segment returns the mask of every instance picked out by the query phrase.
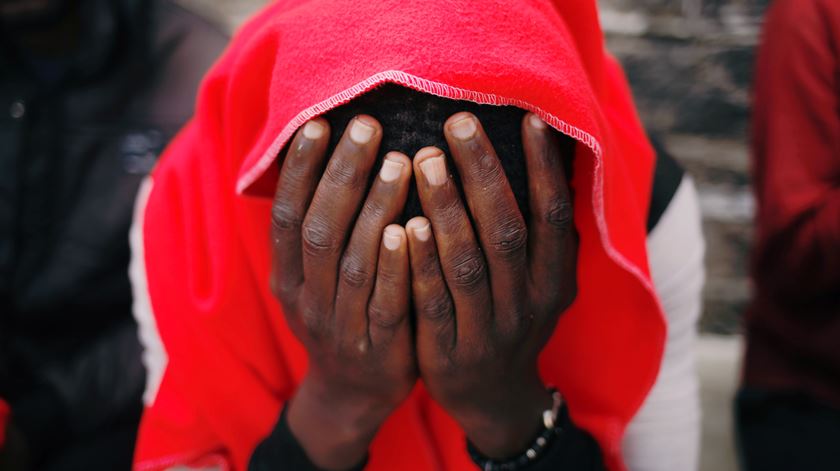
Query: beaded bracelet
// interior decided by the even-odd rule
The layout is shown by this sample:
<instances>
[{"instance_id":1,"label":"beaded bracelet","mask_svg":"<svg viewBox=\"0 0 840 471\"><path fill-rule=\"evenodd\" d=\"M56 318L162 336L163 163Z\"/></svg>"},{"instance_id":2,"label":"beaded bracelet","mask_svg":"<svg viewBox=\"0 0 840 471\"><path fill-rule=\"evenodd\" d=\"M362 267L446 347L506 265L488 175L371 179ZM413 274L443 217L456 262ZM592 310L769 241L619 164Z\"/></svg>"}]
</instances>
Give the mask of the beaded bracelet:
<instances>
[{"instance_id":1,"label":"beaded bracelet","mask_svg":"<svg viewBox=\"0 0 840 471\"><path fill-rule=\"evenodd\" d=\"M563 402L560 393L554 388L549 388L553 401L552 408L544 411L542 416L544 429L529 448L523 453L515 458L503 461L496 461L483 456L472 444L468 442L468 450L472 461L484 471L515 471L526 467L542 456L555 437L563 431L558 424L558 415Z\"/></svg>"}]
</instances>

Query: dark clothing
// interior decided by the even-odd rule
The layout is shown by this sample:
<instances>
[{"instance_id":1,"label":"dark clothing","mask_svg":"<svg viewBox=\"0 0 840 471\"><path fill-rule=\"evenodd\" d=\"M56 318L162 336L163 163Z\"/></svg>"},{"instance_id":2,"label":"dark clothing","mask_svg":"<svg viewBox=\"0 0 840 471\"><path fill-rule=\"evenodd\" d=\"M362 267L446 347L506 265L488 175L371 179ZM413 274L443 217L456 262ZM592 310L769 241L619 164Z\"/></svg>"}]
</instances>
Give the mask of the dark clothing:
<instances>
[{"instance_id":1,"label":"dark clothing","mask_svg":"<svg viewBox=\"0 0 840 471\"><path fill-rule=\"evenodd\" d=\"M60 59L36 56L15 42L15 33L4 27L0 35L0 294L0 395L11 404L13 421L24 432L33 456L51 460L33 464L39 469L128 469L141 408L140 399L145 379L131 306L132 298L127 272L129 258L128 235L137 187L169 140L191 116L199 81L228 40L220 30L167 0L83 0L79 2L82 32L74 54Z\"/></svg>"},{"instance_id":2,"label":"dark clothing","mask_svg":"<svg viewBox=\"0 0 840 471\"><path fill-rule=\"evenodd\" d=\"M647 233L649 234L654 230L672 201L683 180L685 171L656 136L651 136L651 141L656 153L656 162L650 204L647 221Z\"/></svg>"},{"instance_id":3,"label":"dark clothing","mask_svg":"<svg viewBox=\"0 0 840 471\"><path fill-rule=\"evenodd\" d=\"M835 0L777 0L769 11L757 63L753 125L753 158L758 206L757 229L752 270L756 294L746 316L747 346L743 377L744 387L737 401L737 418L742 460L744 470L840 470L840 282L840 55L840 4Z\"/></svg>"},{"instance_id":4,"label":"dark clothing","mask_svg":"<svg viewBox=\"0 0 840 471\"><path fill-rule=\"evenodd\" d=\"M590 435L574 426L564 406L558 418L561 431L555 438L543 456L525 468L529 471L570 470L581 471L600 471L605 470L598 445ZM249 464L249 471L293 470L298 471L321 471L310 460L289 429L284 409L277 424L272 432L254 451ZM364 467L364 462L347 471L361 471Z\"/></svg>"},{"instance_id":5,"label":"dark clothing","mask_svg":"<svg viewBox=\"0 0 840 471\"><path fill-rule=\"evenodd\" d=\"M758 206L757 229L752 271L755 287L755 297L748 311L746 328L748 341L744 373L744 385L771 391L799 392L840 410L840 55L840 3L835 0L777 0L769 11L757 64L753 132L753 157ZM835 443L840 443L840 436L835 436Z\"/></svg>"},{"instance_id":6,"label":"dark clothing","mask_svg":"<svg viewBox=\"0 0 840 471\"><path fill-rule=\"evenodd\" d=\"M840 471L840 449L838 439L840 435L840 410L818 403L808 396L753 390L742 390L738 397L736 409L742 466L743 471L787 471L796 470L819 471Z\"/></svg>"}]
</instances>

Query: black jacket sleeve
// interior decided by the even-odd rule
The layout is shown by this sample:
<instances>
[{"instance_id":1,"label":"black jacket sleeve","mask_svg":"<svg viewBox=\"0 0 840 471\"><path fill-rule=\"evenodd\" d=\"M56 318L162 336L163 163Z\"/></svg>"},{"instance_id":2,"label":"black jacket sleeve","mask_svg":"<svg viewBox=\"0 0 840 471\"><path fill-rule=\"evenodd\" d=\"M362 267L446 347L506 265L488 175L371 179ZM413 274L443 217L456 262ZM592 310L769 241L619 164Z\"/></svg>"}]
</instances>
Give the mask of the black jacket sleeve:
<instances>
[{"instance_id":1,"label":"black jacket sleeve","mask_svg":"<svg viewBox=\"0 0 840 471\"><path fill-rule=\"evenodd\" d=\"M87 436L106 427L114 426L113 420L131 420L136 424L142 411L142 394L145 382L145 370L140 360L141 350L134 321L130 320L115 326L77 352L54 364L44 365L36 369L38 386L35 393L24 395L11 402L15 422L21 429L33 453L50 449L67 434L74 436Z\"/></svg>"}]
</instances>

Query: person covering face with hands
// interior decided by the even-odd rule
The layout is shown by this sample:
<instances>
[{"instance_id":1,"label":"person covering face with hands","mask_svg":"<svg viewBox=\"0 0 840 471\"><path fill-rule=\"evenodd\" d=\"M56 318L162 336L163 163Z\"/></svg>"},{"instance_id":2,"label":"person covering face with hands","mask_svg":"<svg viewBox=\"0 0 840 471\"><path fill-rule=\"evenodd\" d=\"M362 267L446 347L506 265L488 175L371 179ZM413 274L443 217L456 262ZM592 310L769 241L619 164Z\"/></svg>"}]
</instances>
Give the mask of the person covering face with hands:
<instances>
[{"instance_id":1,"label":"person covering face with hands","mask_svg":"<svg viewBox=\"0 0 840 471\"><path fill-rule=\"evenodd\" d=\"M658 226L652 209L653 154L639 126L620 71L604 54L594 3L535 1L514 12L495 0L475 10L472 2L404 3L395 1L359 4L336 0L298 4L274 3L245 28L205 82L195 119L172 145L141 195L134 242L138 297L149 302L136 316L150 340L148 352L163 352L165 361L152 366L135 465L148 470L175 465L271 468L272 458L285 460L287 469L302 469L298 462L331 470L364 465L368 469L469 469L560 456L595 467L602 456L607 469L626 470L623 433L656 381L666 337L661 309L648 269L645 225ZM558 425L573 432L568 442L543 435ZM387 87L415 90L410 93L388 97ZM450 105L446 113L434 112L434 101ZM545 389L555 385L563 399Z\"/></svg>"}]
</instances>

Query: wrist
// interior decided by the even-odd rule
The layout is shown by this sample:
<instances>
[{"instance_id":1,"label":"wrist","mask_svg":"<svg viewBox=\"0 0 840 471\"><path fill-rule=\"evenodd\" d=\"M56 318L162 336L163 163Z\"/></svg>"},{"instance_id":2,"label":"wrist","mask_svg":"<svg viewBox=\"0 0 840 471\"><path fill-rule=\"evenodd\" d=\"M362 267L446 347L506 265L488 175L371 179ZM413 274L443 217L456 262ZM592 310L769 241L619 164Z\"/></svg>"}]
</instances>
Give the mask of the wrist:
<instances>
[{"instance_id":1,"label":"wrist","mask_svg":"<svg viewBox=\"0 0 840 471\"><path fill-rule=\"evenodd\" d=\"M528 447L543 428L542 414L546 410L551 409L553 400L550 392L540 383L536 382L532 385L512 392L482 410L478 410L466 415L459 421L470 443L485 456L495 459L502 459L519 454Z\"/></svg>"},{"instance_id":2,"label":"wrist","mask_svg":"<svg viewBox=\"0 0 840 471\"><path fill-rule=\"evenodd\" d=\"M364 398L355 398L345 392L337 390L311 376L307 376L301 384L288 406L287 419L290 430L314 464L323 469L332 470L348 469L362 461L367 453L368 448L382 422L387 418L388 412L379 404Z\"/></svg>"}]
</instances>

